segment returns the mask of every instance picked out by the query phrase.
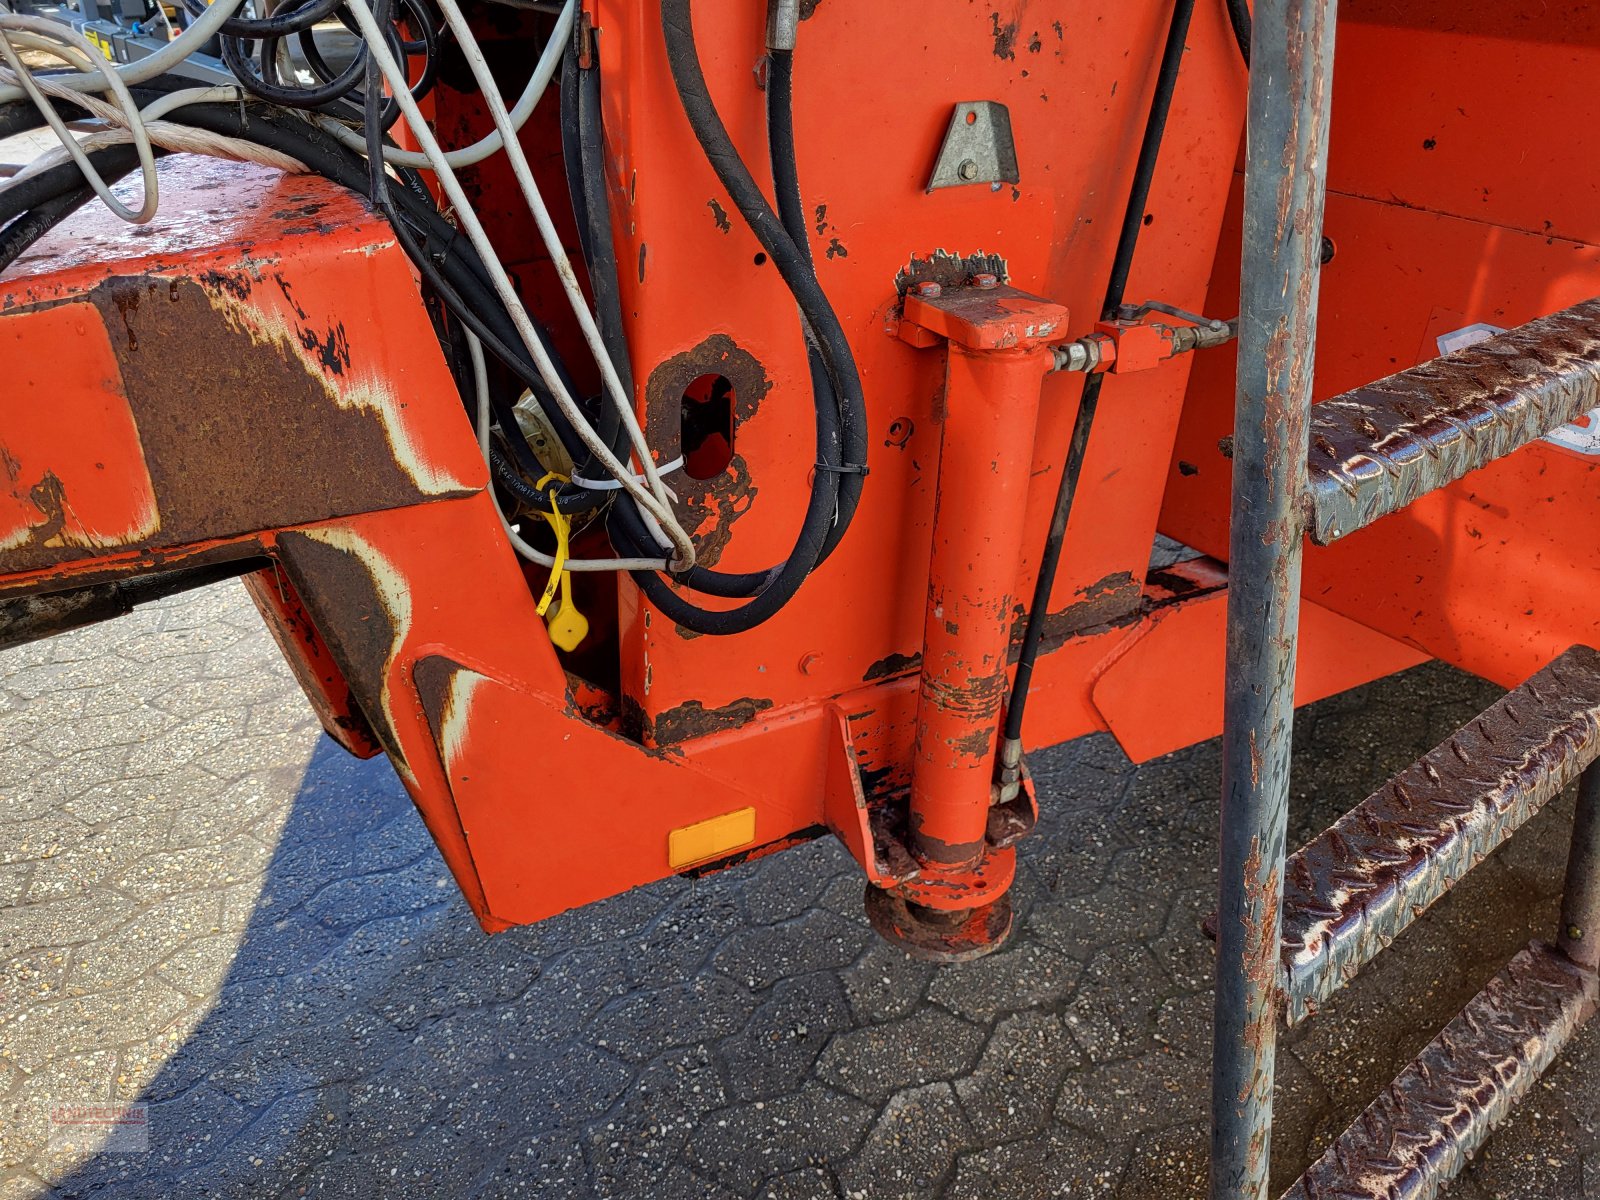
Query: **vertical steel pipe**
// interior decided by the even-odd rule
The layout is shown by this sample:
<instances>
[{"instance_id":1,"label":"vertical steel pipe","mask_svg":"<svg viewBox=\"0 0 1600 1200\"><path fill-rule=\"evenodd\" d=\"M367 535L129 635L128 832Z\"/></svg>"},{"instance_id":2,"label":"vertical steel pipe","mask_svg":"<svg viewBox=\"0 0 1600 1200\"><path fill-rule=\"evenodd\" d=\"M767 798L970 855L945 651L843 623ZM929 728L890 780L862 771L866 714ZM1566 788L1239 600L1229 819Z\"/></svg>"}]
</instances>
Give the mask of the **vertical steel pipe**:
<instances>
[{"instance_id":1,"label":"vertical steel pipe","mask_svg":"<svg viewBox=\"0 0 1600 1200\"><path fill-rule=\"evenodd\" d=\"M1219 928L1214 1039L1210 1194L1213 1200L1265 1200L1268 1181L1280 951L1280 918L1286 829L1308 440L1335 22L1335 0L1257 0L1249 88L1240 326L1233 461L1219 883Z\"/></svg>"},{"instance_id":2,"label":"vertical steel pipe","mask_svg":"<svg viewBox=\"0 0 1600 1200\"><path fill-rule=\"evenodd\" d=\"M1559 944L1564 953L1576 964L1592 972L1600 970L1600 764L1588 767L1581 776L1561 909Z\"/></svg>"}]
</instances>

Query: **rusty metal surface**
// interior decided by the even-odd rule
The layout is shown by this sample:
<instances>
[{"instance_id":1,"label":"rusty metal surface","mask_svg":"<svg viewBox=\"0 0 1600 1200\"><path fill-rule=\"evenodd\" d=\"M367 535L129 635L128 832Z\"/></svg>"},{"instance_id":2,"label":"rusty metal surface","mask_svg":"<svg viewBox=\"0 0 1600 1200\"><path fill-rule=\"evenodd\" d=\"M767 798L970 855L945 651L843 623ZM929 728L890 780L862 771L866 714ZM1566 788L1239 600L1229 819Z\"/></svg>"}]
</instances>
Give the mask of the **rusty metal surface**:
<instances>
[{"instance_id":1,"label":"rusty metal surface","mask_svg":"<svg viewBox=\"0 0 1600 1200\"><path fill-rule=\"evenodd\" d=\"M183 570L154 573L106 583L100 583L59 591L0 598L0 650L129 614L136 606L253 571L267 565L266 560L252 556Z\"/></svg>"},{"instance_id":2,"label":"rusty metal surface","mask_svg":"<svg viewBox=\"0 0 1600 1200\"><path fill-rule=\"evenodd\" d=\"M1353 1200L1358 1197L1388 1200L1431 1200L1466 1164L1515 1103L1535 1083L1594 1010L1597 996L1595 976L1576 967L1557 951L1536 942L1518 954L1419 1055L1284 1196L1282 1200Z\"/></svg>"},{"instance_id":3,"label":"rusty metal surface","mask_svg":"<svg viewBox=\"0 0 1600 1200\"><path fill-rule=\"evenodd\" d=\"M1576 646L1372 795L1290 859L1284 893L1283 972L1287 1019L1293 1024L1311 1013L1471 869L1568 785L1600 752L1600 652Z\"/></svg>"},{"instance_id":4,"label":"rusty metal surface","mask_svg":"<svg viewBox=\"0 0 1600 1200\"><path fill-rule=\"evenodd\" d=\"M1568 958L1590 971L1600 971L1600 770L1590 766L1581 777L1563 892L1558 939L1558 946Z\"/></svg>"},{"instance_id":5,"label":"rusty metal surface","mask_svg":"<svg viewBox=\"0 0 1600 1200\"><path fill-rule=\"evenodd\" d=\"M1503 456L1569 422L1600 403L1600 300L1590 300L1321 403L1313 409L1308 525L1312 540L1324 546Z\"/></svg>"},{"instance_id":6,"label":"rusty metal surface","mask_svg":"<svg viewBox=\"0 0 1600 1200\"><path fill-rule=\"evenodd\" d=\"M86 209L41 242L30 260L37 273L0 282L0 357L8 364L0 432L0 576L25 573L89 576L109 557L124 556L130 574L202 545L296 524L468 494L483 486L483 467L403 256L384 225L332 183L285 178L244 164L163 163L163 215L139 238L102 230L97 213Z\"/></svg>"},{"instance_id":7,"label":"rusty metal surface","mask_svg":"<svg viewBox=\"0 0 1600 1200\"><path fill-rule=\"evenodd\" d=\"M1336 6L1331 0L1258 0L1248 105L1238 360L1234 424L1218 891L1219 920L1211 1098L1210 1200L1264 1200L1268 1184L1276 1055L1281 905L1289 791L1302 553L1301 518L1314 361Z\"/></svg>"},{"instance_id":8,"label":"rusty metal surface","mask_svg":"<svg viewBox=\"0 0 1600 1200\"><path fill-rule=\"evenodd\" d=\"M699 563L715 567L732 538L735 523L750 510L758 494L749 465L739 451L741 428L756 415L773 385L762 362L724 333L713 334L691 349L663 361L650 372L646 386L647 433L663 464L683 456L682 415L686 391L703 376L721 376L731 388L731 452L726 468L705 479L694 478L685 470L672 474L676 514L693 536Z\"/></svg>"}]
</instances>

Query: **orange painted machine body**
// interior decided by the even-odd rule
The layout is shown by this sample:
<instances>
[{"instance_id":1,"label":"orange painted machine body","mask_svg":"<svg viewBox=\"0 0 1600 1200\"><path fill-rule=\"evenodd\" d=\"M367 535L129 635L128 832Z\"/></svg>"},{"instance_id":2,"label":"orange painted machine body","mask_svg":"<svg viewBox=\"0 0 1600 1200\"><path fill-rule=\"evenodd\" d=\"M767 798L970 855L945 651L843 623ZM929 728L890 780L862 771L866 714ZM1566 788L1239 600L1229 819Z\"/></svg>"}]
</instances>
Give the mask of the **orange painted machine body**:
<instances>
[{"instance_id":1,"label":"orange painted machine body","mask_svg":"<svg viewBox=\"0 0 1600 1200\"><path fill-rule=\"evenodd\" d=\"M785 610L748 634L697 637L660 615L626 577L579 580L593 632L576 653L556 651L534 606L545 576L519 563L501 531L473 430L407 261L382 220L333 184L252 167L167 160L162 214L143 238L86 209L0 276L0 599L57 592L151 571L259 557L249 587L331 735L356 754L388 753L485 928L529 922L667 875L715 869L828 832L844 841L872 884L934 898L929 864L963 871L1012 853L985 818L1000 706L1084 378L1049 370L1050 344L1093 335L1171 6L1164 3L824 3L804 20L796 69L798 160L818 274L858 359L867 399L871 470L855 525ZM1595 17L1573 4L1535 17L1496 5L1347 1L1342 13L1318 386L1327 395L1429 355L1438 334L1478 321L1508 326L1600 292L1599 133L1554 114L1583 111L1600 62ZM673 483L706 565L757 570L787 553L815 467L807 355L792 301L700 153L671 86L655 5L599 0L608 177L639 415L663 461L677 457L683 406L708 375L729 385L726 465ZM1220 729L1232 347L1170 357L1132 341L1105 387L1063 553L1028 712L1030 747L1106 730L1141 761L1213 735ZM1572 642L1595 642L1594 456L1544 443L1479 472L1393 520L1308 556L1298 698L1306 702L1435 657L1514 683ZM1246 74L1220 2L1198 6L1128 294L1228 319L1238 295L1237 174ZM1060 326L1016 344L988 344L906 290L940 255L1002 263L1005 286L1060 315ZM760 5L696 0L706 75L735 142L763 179ZM927 189L953 105L979 99L1008 106L1020 182ZM472 174L507 263L564 348L578 343L555 313L553 278L493 164ZM437 126L456 145L484 132L484 115L446 85L434 97ZM535 120L524 135L552 192L562 185L552 128ZM1158 531L1210 556L1152 569Z\"/></svg>"}]
</instances>

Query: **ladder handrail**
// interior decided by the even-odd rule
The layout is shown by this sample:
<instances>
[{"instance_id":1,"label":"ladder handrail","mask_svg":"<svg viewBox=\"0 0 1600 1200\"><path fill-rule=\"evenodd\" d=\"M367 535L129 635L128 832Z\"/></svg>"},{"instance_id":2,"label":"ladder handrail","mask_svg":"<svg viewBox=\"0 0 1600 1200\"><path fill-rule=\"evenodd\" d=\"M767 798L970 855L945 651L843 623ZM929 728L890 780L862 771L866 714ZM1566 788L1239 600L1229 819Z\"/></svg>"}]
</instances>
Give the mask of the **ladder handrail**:
<instances>
[{"instance_id":1,"label":"ladder handrail","mask_svg":"<svg viewBox=\"0 0 1600 1200\"><path fill-rule=\"evenodd\" d=\"M1258 0L1255 6L1248 107L1243 250L1235 420L1222 787L1217 984L1214 1036L1210 1196L1215 1200L1266 1200L1278 1003L1278 969L1302 547L1301 509L1305 493L1336 0Z\"/></svg>"}]
</instances>

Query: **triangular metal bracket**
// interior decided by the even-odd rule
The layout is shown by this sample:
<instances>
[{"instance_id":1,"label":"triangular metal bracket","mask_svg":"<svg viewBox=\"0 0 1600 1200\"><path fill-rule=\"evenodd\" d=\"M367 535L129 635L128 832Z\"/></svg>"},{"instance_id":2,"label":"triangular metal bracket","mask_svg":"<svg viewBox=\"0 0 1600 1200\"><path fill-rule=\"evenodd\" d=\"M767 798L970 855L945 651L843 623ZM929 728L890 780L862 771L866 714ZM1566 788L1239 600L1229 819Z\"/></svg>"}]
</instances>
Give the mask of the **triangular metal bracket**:
<instances>
[{"instance_id":1,"label":"triangular metal bracket","mask_svg":"<svg viewBox=\"0 0 1600 1200\"><path fill-rule=\"evenodd\" d=\"M1009 112L1004 104L992 100L957 103L926 190L974 184L988 184L996 188L1002 183L1017 184L1020 178Z\"/></svg>"}]
</instances>

